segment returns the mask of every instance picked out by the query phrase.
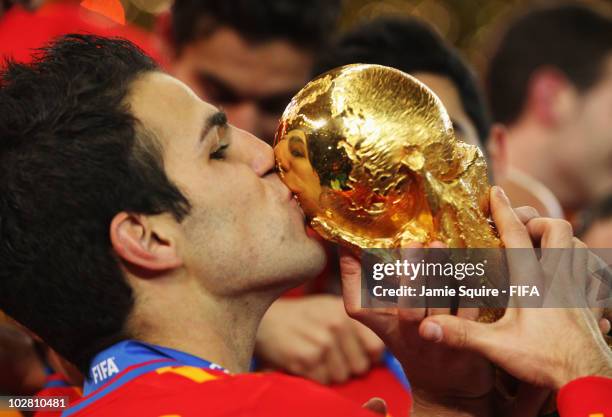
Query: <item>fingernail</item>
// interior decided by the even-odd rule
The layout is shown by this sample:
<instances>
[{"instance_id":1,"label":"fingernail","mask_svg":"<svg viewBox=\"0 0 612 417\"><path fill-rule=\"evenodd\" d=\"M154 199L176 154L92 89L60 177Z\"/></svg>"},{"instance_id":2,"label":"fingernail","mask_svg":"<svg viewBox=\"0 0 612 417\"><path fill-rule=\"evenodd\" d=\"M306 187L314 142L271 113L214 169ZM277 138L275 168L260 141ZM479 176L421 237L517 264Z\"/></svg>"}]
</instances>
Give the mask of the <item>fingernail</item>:
<instances>
[{"instance_id":1,"label":"fingernail","mask_svg":"<svg viewBox=\"0 0 612 417\"><path fill-rule=\"evenodd\" d=\"M493 186L493 191L496 195L497 196L502 199L506 202L509 203L509 200L505 192L501 187L497 186Z\"/></svg>"},{"instance_id":2,"label":"fingernail","mask_svg":"<svg viewBox=\"0 0 612 417\"><path fill-rule=\"evenodd\" d=\"M437 323L429 321L423 324L423 337L429 341L438 342L442 341L443 334L442 329Z\"/></svg>"}]
</instances>

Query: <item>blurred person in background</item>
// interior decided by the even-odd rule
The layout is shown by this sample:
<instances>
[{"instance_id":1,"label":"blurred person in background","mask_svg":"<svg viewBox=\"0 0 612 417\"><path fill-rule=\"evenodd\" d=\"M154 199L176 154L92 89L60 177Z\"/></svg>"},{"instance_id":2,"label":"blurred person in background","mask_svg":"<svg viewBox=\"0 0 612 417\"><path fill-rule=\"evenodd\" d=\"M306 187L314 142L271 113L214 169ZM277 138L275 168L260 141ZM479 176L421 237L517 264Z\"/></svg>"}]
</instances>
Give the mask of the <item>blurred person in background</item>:
<instances>
[{"instance_id":1,"label":"blurred person in background","mask_svg":"<svg viewBox=\"0 0 612 417\"><path fill-rule=\"evenodd\" d=\"M0 0L0 17L12 7L16 4L18 4L22 7L28 10L34 10L39 7L43 0Z\"/></svg>"},{"instance_id":2,"label":"blurred person in background","mask_svg":"<svg viewBox=\"0 0 612 417\"><path fill-rule=\"evenodd\" d=\"M116 36L128 39L140 47L158 62L162 59L154 36L132 24L113 20L111 17L121 20L123 13L120 3L117 12L120 16L107 15L93 11L81 6L80 1L72 0L65 0L45 3L41 0L23 0L6 3L12 7L4 7L4 13L0 13L0 58L11 58L21 62L29 62L32 58L33 50L42 47L54 38L69 33L85 33L111 37ZM96 4L111 3L106 0L99 0Z\"/></svg>"},{"instance_id":3,"label":"blurred person in background","mask_svg":"<svg viewBox=\"0 0 612 417\"><path fill-rule=\"evenodd\" d=\"M223 108L234 125L272 143L279 117L294 94L309 81L315 56L324 47L335 28L340 9L340 0L253 0L239 1L217 0L176 0L171 10L171 24L161 30L165 35L167 50L171 59L170 72L188 85L203 99Z\"/></svg>"},{"instance_id":4,"label":"blurred person in background","mask_svg":"<svg viewBox=\"0 0 612 417\"><path fill-rule=\"evenodd\" d=\"M18 324L0 311L0 395L22 396L26 395L47 396L65 396L69 398L69 402L76 401L82 394L80 387L84 381L80 372L71 364L46 345L41 339ZM51 412L46 410L33 414L49 417L59 416L61 412ZM2 406L0 402L0 417L10 416L10 414L3 414Z\"/></svg>"},{"instance_id":5,"label":"blurred person in background","mask_svg":"<svg viewBox=\"0 0 612 417\"><path fill-rule=\"evenodd\" d=\"M594 206L586 210L582 213L581 220L580 238L591 248L612 248L612 194Z\"/></svg>"},{"instance_id":6,"label":"blurred person in background","mask_svg":"<svg viewBox=\"0 0 612 417\"><path fill-rule=\"evenodd\" d=\"M28 334L17 326L0 311L0 395L31 395L39 390L43 387L45 380L44 364L40 357L38 348L34 339Z\"/></svg>"},{"instance_id":7,"label":"blurred person in background","mask_svg":"<svg viewBox=\"0 0 612 417\"><path fill-rule=\"evenodd\" d=\"M571 218L576 211L594 203L612 191L612 20L609 14L583 5L565 4L533 10L512 22L498 44L491 59L487 75L488 94L494 119L498 124L493 128L491 148L506 155L511 172L533 184L534 193L543 186L549 188L559 200L566 215Z\"/></svg>"}]
</instances>

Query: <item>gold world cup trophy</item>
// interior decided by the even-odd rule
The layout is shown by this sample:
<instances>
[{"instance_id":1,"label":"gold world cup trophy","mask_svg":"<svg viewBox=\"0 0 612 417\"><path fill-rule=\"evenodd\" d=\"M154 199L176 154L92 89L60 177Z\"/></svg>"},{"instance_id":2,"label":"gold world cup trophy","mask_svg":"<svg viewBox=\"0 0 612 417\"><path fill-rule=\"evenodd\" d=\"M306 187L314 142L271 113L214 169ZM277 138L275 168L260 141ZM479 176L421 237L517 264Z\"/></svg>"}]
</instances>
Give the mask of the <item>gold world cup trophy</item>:
<instances>
[{"instance_id":1,"label":"gold world cup trophy","mask_svg":"<svg viewBox=\"0 0 612 417\"><path fill-rule=\"evenodd\" d=\"M400 248L415 242L426 244L435 241L442 241L450 248L499 248L503 246L489 217L489 187L486 160L478 147L456 140L450 119L441 102L431 90L412 76L395 69L378 65L354 64L334 69L309 82L291 101L283 113L275 139L275 153L277 168L283 181L296 195L311 227L326 239L347 246L361 248ZM480 307L479 321L492 322L503 316L503 308ZM612 339L608 338L608 343L612 349Z\"/></svg>"},{"instance_id":2,"label":"gold world cup trophy","mask_svg":"<svg viewBox=\"0 0 612 417\"><path fill-rule=\"evenodd\" d=\"M282 116L275 140L275 155L282 180L295 193L312 228L326 239L345 245L363 248L397 248L413 242L428 243L438 239L452 248L484 248L501 247L501 243L488 219L488 184L486 162L480 149L455 139L449 116L439 99L420 81L396 69L377 65L353 64L334 69L308 83L292 100Z\"/></svg>"},{"instance_id":3,"label":"gold world cup trophy","mask_svg":"<svg viewBox=\"0 0 612 417\"><path fill-rule=\"evenodd\" d=\"M455 139L449 116L439 99L420 81L398 70L378 65L354 64L334 69L309 82L292 100L282 116L275 140L275 154L278 170L283 181L295 193L312 228L326 239L348 246L362 248L400 248L414 242L425 243L441 240L451 248L500 248L502 244L489 220L489 187L486 162L480 149ZM482 308L480 321L493 321L503 315L503 309Z\"/></svg>"}]
</instances>

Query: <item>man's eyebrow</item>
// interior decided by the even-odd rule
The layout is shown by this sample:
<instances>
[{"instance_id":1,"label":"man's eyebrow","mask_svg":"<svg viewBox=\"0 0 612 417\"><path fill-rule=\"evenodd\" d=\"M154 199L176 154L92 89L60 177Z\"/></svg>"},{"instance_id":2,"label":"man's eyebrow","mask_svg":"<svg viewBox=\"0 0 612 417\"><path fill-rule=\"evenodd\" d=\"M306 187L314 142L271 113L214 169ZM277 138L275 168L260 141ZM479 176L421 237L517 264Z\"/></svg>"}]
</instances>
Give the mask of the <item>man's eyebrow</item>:
<instances>
[{"instance_id":1,"label":"man's eyebrow","mask_svg":"<svg viewBox=\"0 0 612 417\"><path fill-rule=\"evenodd\" d=\"M212 128L217 127L224 127L227 123L227 118L226 114L222 111L217 111L205 119L201 133L200 138L200 142L203 142Z\"/></svg>"}]
</instances>

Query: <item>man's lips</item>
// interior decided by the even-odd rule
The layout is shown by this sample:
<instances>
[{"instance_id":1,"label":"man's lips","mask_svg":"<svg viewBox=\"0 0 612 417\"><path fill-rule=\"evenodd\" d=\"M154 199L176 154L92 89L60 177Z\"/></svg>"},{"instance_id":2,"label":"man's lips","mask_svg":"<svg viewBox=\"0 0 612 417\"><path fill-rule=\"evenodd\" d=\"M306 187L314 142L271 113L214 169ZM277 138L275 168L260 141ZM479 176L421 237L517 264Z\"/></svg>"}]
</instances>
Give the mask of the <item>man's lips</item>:
<instances>
[{"instance_id":1,"label":"man's lips","mask_svg":"<svg viewBox=\"0 0 612 417\"><path fill-rule=\"evenodd\" d=\"M300 213L303 218L305 219L305 214L302 208L296 195L292 193L292 196L289 203L290 205L295 207Z\"/></svg>"},{"instance_id":2,"label":"man's lips","mask_svg":"<svg viewBox=\"0 0 612 417\"><path fill-rule=\"evenodd\" d=\"M266 177L272 177L268 179L271 182L276 183L274 186L279 189L280 194L280 201L288 204L299 212L302 217L305 218L305 215L302 209L296 194L289 189L280 179L278 175L274 173L275 174L270 174Z\"/></svg>"}]
</instances>

